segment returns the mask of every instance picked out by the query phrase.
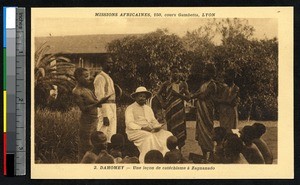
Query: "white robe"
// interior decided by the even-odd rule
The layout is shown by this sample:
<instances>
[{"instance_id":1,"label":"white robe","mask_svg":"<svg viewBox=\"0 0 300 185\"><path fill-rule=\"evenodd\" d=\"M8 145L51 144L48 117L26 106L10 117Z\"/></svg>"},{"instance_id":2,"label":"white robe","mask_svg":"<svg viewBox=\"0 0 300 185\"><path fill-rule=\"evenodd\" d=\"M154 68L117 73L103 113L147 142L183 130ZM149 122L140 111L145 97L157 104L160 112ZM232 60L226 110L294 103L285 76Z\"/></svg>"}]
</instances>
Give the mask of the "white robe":
<instances>
[{"instance_id":1,"label":"white robe","mask_svg":"<svg viewBox=\"0 0 300 185\"><path fill-rule=\"evenodd\" d=\"M125 113L126 131L129 140L134 142L138 149L140 153L139 159L142 164L144 162L144 158L147 152L151 150L159 150L164 156L167 151L169 151L166 145L167 138L173 134L168 131L162 129L157 132L149 132L140 129L147 126L154 128L161 124L155 119L154 114L151 108L147 105L141 106L136 102L127 107Z\"/></svg>"},{"instance_id":2,"label":"white robe","mask_svg":"<svg viewBox=\"0 0 300 185\"><path fill-rule=\"evenodd\" d=\"M108 141L109 142L110 142L111 136L115 134L116 134L117 128L117 116L116 111L115 94L114 83L112 79L111 79L109 75L102 71L95 77L94 83L95 93L95 94L98 100L109 95L114 94L108 99L108 103L102 104L102 108L98 108L98 113L99 121L97 127L97 131L101 131L107 135ZM109 121L109 126L104 126L103 123L103 117L108 117Z\"/></svg>"}]
</instances>

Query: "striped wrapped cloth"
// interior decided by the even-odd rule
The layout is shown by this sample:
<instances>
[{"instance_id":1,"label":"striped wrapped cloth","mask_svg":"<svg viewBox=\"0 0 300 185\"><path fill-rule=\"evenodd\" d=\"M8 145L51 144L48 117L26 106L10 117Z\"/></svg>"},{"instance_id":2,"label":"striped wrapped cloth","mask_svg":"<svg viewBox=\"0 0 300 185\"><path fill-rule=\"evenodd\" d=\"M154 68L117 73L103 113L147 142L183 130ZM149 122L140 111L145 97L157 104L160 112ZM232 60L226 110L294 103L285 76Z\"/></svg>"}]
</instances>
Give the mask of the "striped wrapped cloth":
<instances>
[{"instance_id":1,"label":"striped wrapped cloth","mask_svg":"<svg viewBox=\"0 0 300 185\"><path fill-rule=\"evenodd\" d=\"M214 114L214 103L212 99L216 91L216 86L215 82L211 80L211 81L204 83L200 88L200 93L202 94L206 94L206 98L201 98L199 97L196 102L197 113L196 114L196 139L198 143L202 150L207 151L212 151L213 149L212 133L214 124L213 120Z\"/></svg>"},{"instance_id":2,"label":"striped wrapped cloth","mask_svg":"<svg viewBox=\"0 0 300 185\"><path fill-rule=\"evenodd\" d=\"M165 111L165 117L167 124L167 128L173 135L177 137L178 141L178 147L180 148L184 146L185 145L185 141L187 137L186 130L185 111L184 101L181 99L173 95L171 86L166 89L168 94L167 99L167 105Z\"/></svg>"}]
</instances>

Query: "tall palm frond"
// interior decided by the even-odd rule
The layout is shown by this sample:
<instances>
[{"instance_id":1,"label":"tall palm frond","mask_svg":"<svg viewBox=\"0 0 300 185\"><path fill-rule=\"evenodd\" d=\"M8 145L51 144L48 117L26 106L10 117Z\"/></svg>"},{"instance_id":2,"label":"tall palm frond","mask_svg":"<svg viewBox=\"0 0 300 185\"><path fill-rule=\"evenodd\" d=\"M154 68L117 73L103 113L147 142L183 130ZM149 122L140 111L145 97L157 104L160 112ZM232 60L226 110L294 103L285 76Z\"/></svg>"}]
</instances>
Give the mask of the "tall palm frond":
<instances>
[{"instance_id":1,"label":"tall palm frond","mask_svg":"<svg viewBox=\"0 0 300 185\"><path fill-rule=\"evenodd\" d=\"M63 102L71 100L71 93L72 89L74 88L76 84L73 75L75 68L75 64L71 63L71 60L63 55L62 53L49 53L51 47L44 42L35 53L35 88L37 100L36 100L38 105L48 106L50 105L49 101L59 101L62 103L51 103L51 104L59 107L51 107L57 110L61 109L61 108L65 109L69 109L70 102ZM58 94L57 99L50 96L50 91L55 87L57 87ZM70 98L65 98L69 96Z\"/></svg>"}]
</instances>

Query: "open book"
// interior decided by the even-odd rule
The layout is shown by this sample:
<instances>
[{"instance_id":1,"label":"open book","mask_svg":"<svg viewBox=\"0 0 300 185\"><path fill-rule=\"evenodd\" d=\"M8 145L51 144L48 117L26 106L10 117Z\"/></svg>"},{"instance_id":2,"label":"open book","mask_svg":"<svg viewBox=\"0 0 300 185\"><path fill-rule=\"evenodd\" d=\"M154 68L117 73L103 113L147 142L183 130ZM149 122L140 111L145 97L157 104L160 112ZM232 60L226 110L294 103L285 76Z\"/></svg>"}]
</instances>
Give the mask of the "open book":
<instances>
[{"instance_id":1,"label":"open book","mask_svg":"<svg viewBox=\"0 0 300 185\"><path fill-rule=\"evenodd\" d=\"M153 125L153 129L163 128L162 127L167 123L162 123L164 124L156 124L154 127Z\"/></svg>"}]
</instances>

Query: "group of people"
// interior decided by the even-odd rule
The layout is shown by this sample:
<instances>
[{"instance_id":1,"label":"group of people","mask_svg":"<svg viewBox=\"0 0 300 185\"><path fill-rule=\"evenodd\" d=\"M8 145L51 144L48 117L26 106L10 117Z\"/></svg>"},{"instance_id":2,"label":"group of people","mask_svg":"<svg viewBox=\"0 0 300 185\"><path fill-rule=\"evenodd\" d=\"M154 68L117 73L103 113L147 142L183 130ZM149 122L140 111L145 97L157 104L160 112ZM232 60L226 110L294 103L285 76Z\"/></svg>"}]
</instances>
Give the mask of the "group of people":
<instances>
[{"instance_id":1,"label":"group of people","mask_svg":"<svg viewBox=\"0 0 300 185\"><path fill-rule=\"evenodd\" d=\"M91 141L93 148L85 153L84 157L80 161L80 163L104 163L102 164L109 163L113 164L120 163L144 163L148 164L155 163L181 163L186 162L182 155L179 149L177 148L178 146L177 138L174 136L169 136L166 141L168 150L163 156L162 152L156 149L150 149L143 157L141 162L141 157L133 156L129 154L125 147L125 137L121 134L118 133L113 135L109 144L107 141L107 135L100 131L93 131L91 134Z\"/></svg>"},{"instance_id":2,"label":"group of people","mask_svg":"<svg viewBox=\"0 0 300 185\"><path fill-rule=\"evenodd\" d=\"M120 134L116 133L116 107L113 81L106 73L102 71L95 77L93 91L88 85L92 83L88 69L82 68L77 68L74 73L77 84L73 91L78 105L81 111L79 133L79 161L83 163L108 163L126 163L178 163L189 162L182 157L181 150L184 145L187 137L185 111L184 101L195 100L196 114L196 138L203 154L199 158L204 159L205 162L220 163L248 163L271 164L273 160L272 154L267 145L260 137L266 130L263 124L257 123L251 126L246 126L242 129L240 137L236 134L232 133L232 129L236 129L238 121L237 107L239 100L238 94L239 88L234 84L235 74L234 70L227 70L224 76L224 82L218 82L214 79L216 72L214 64L207 64L202 74L203 83L195 93L190 93L186 82L182 80L180 70L174 66L172 69L172 74L169 80L163 83L155 96L143 86L138 87L130 96L136 101L126 108L125 115L126 134L129 141L132 141L139 151L139 155L135 157L130 156L126 156L126 149L124 149L124 136ZM215 110L218 110L220 126L214 127ZM149 106L146 101L151 98L158 106ZM156 116L159 111L163 118L158 121ZM166 130L163 128L166 123Z\"/></svg>"},{"instance_id":3,"label":"group of people","mask_svg":"<svg viewBox=\"0 0 300 185\"><path fill-rule=\"evenodd\" d=\"M240 132L240 137L236 134L232 133L228 133L224 127L214 127L212 136L213 135L212 139L215 143L213 151L212 156L209 160L210 160L214 163L237 164L273 164L273 156L271 151L265 141L261 137L266 131L266 127L261 123L255 123L250 126L244 126Z\"/></svg>"}]
</instances>

